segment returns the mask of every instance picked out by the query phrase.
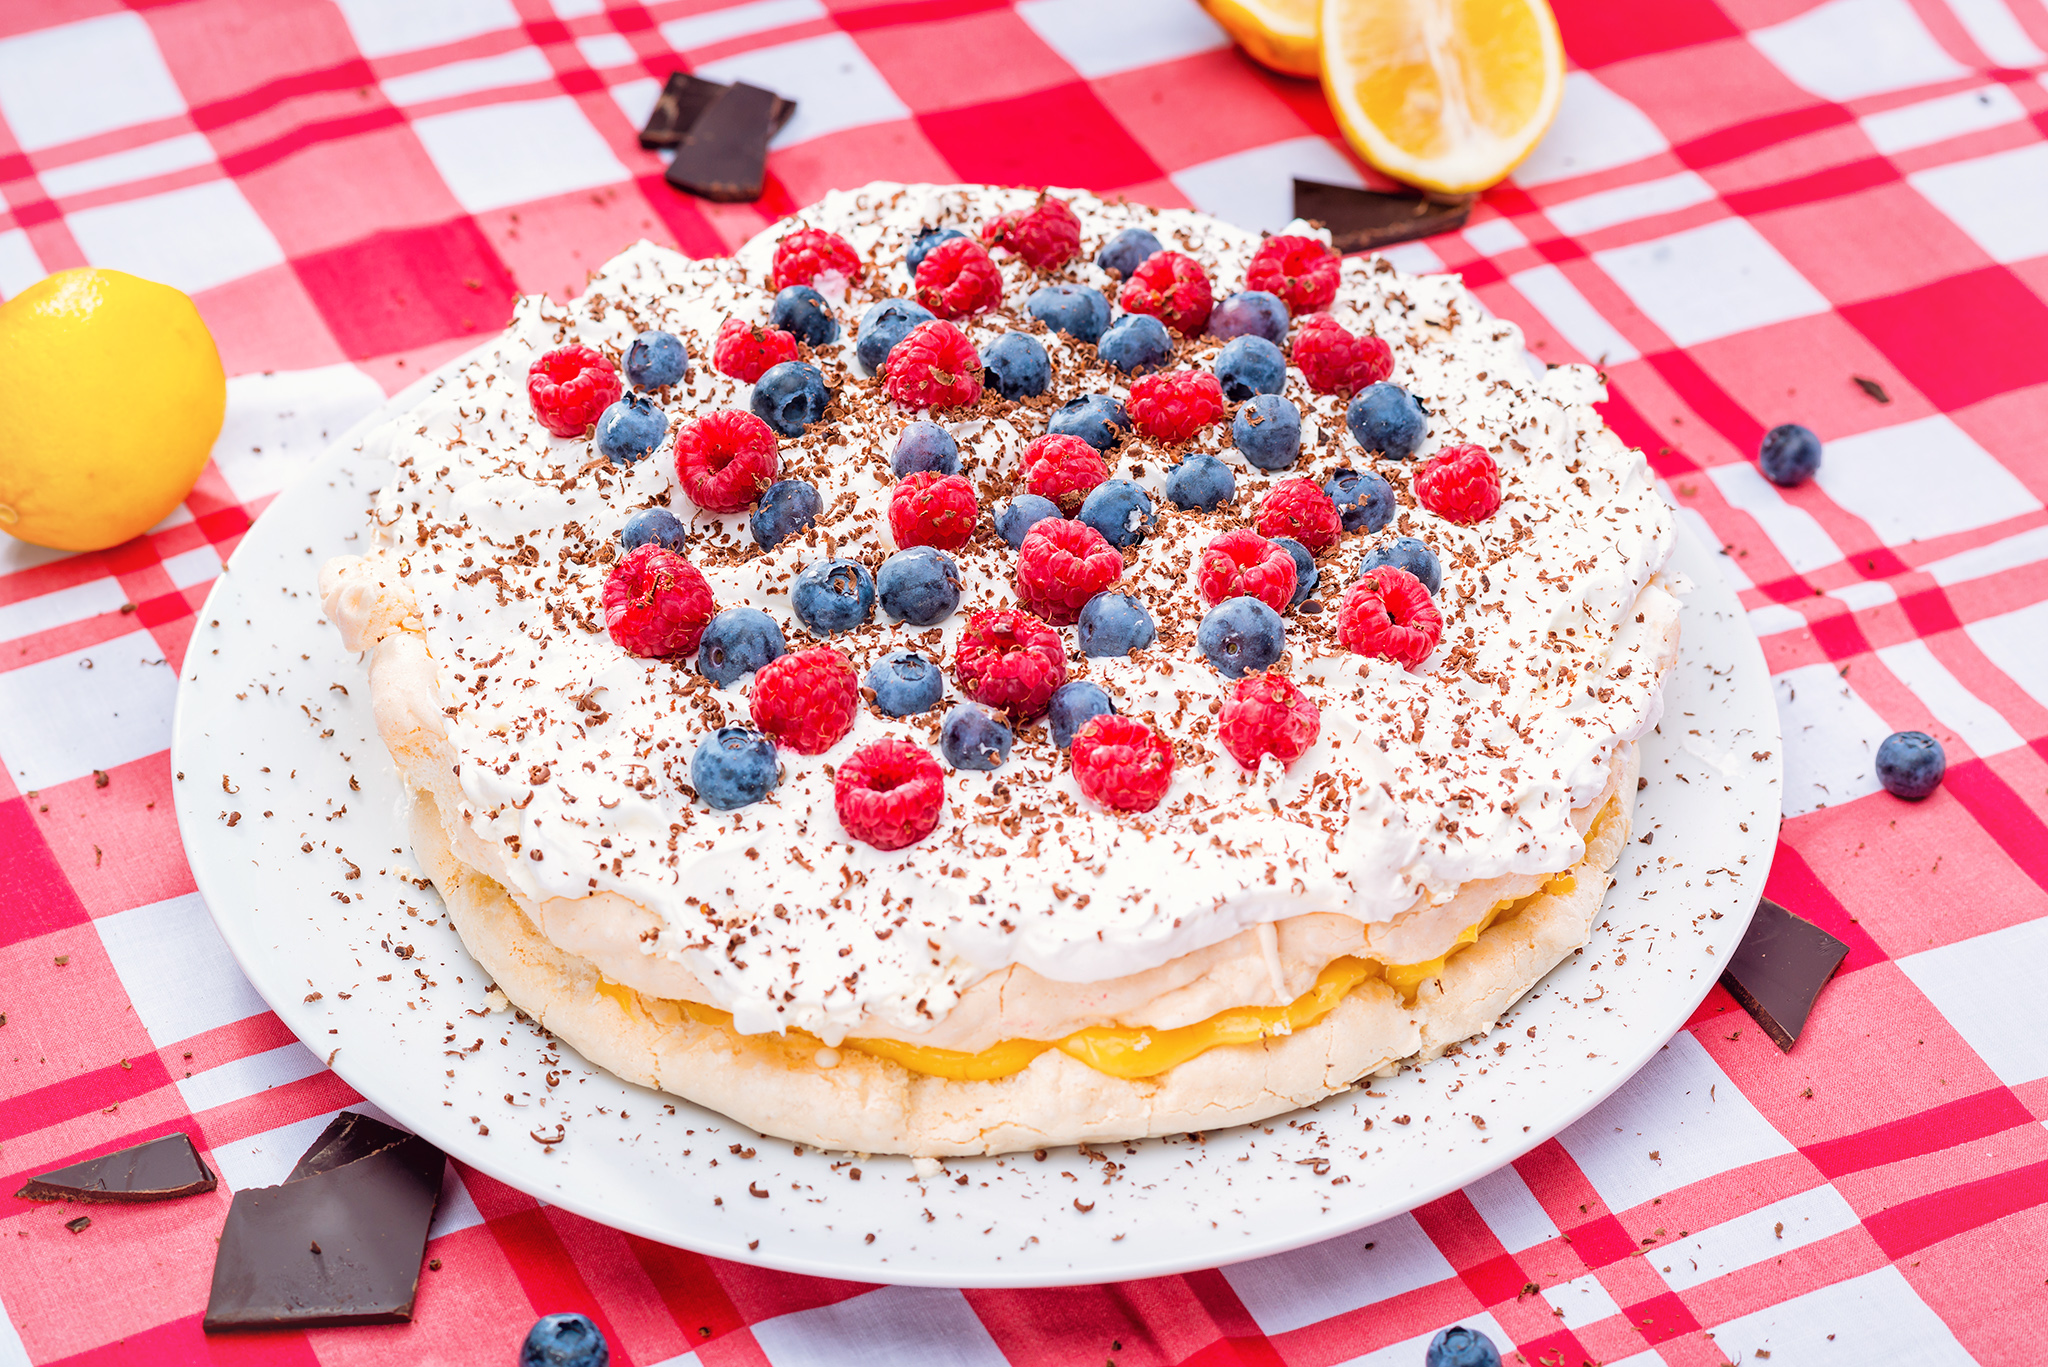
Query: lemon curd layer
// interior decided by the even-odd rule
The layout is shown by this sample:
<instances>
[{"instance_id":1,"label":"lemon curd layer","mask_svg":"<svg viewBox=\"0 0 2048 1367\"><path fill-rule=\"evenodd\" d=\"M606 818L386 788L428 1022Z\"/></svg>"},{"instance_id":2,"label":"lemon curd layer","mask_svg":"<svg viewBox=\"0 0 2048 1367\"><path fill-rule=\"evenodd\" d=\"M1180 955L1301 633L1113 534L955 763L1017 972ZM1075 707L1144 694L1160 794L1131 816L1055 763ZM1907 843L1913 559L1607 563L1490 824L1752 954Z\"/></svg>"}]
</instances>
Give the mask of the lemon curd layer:
<instances>
[{"instance_id":1,"label":"lemon curd layer","mask_svg":"<svg viewBox=\"0 0 2048 1367\"><path fill-rule=\"evenodd\" d=\"M1328 963L1309 990L1285 1005L1234 1007L1191 1025L1165 1029L1119 1026L1090 1026L1053 1041L1012 1038L972 1053L883 1038L847 1039L842 1046L891 1061L911 1072L959 1081L994 1081L1022 1071L1043 1052L1056 1049L1107 1075L1132 1080L1154 1077L1211 1049L1292 1034L1316 1024L1362 983L1379 978L1411 1004L1420 985L1441 974L1449 961L1493 926L1543 895L1565 895L1576 889L1576 877L1567 871L1525 897L1497 902L1482 918L1463 929L1443 955L1417 964L1387 965L1346 955ZM712 1006L680 999L672 1004L695 1022L731 1028L732 1014ZM597 991L627 1007L637 1006L645 999L633 989L600 977ZM1587 836L1589 843L1615 810L1612 801L1600 812ZM823 1048L822 1042L799 1030L788 1032L808 1047Z\"/></svg>"}]
</instances>

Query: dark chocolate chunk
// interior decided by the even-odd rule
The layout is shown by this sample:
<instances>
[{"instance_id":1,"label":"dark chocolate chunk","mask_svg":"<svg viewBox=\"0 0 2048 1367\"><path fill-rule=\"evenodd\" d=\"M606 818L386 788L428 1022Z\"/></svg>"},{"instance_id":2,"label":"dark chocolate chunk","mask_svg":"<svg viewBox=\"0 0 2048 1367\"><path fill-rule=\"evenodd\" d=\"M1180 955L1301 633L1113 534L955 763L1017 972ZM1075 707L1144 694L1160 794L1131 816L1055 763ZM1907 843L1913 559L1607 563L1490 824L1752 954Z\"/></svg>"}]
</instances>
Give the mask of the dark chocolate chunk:
<instances>
[{"instance_id":1,"label":"dark chocolate chunk","mask_svg":"<svg viewBox=\"0 0 2048 1367\"><path fill-rule=\"evenodd\" d=\"M189 1136L180 1132L34 1177L16 1193L18 1198L43 1201L69 1200L88 1203L137 1203L173 1199L215 1190L218 1180L201 1160Z\"/></svg>"},{"instance_id":2,"label":"dark chocolate chunk","mask_svg":"<svg viewBox=\"0 0 2048 1367\"><path fill-rule=\"evenodd\" d=\"M692 130L703 113L728 87L684 72L673 72L669 77L652 113L639 135L640 146L649 150L677 146ZM795 103L778 97L770 116L769 133L771 139L786 124L795 111Z\"/></svg>"},{"instance_id":3,"label":"dark chocolate chunk","mask_svg":"<svg viewBox=\"0 0 2048 1367\"><path fill-rule=\"evenodd\" d=\"M1790 1051L1807 1021L1820 990L1833 975L1849 950L1846 944L1819 927L1796 916L1769 899L1762 899L1748 930L1723 973L1721 982L1782 1051Z\"/></svg>"},{"instance_id":4,"label":"dark chocolate chunk","mask_svg":"<svg viewBox=\"0 0 2048 1367\"><path fill-rule=\"evenodd\" d=\"M725 85L679 71L671 73L639 137L641 147L648 149L676 146L690 131L706 108L727 89Z\"/></svg>"},{"instance_id":5,"label":"dark chocolate chunk","mask_svg":"<svg viewBox=\"0 0 2048 1367\"><path fill-rule=\"evenodd\" d=\"M743 202L758 199L762 193L768 142L772 134L779 97L766 90L739 82L721 93L703 112L679 145L665 176L672 185L716 202Z\"/></svg>"},{"instance_id":6,"label":"dark chocolate chunk","mask_svg":"<svg viewBox=\"0 0 2048 1367\"><path fill-rule=\"evenodd\" d=\"M336 1116L298 1161L284 1180L288 1183L339 1168L411 1137L405 1132L359 1113L344 1111Z\"/></svg>"},{"instance_id":7,"label":"dark chocolate chunk","mask_svg":"<svg viewBox=\"0 0 2048 1367\"><path fill-rule=\"evenodd\" d=\"M236 1192L220 1241L203 1327L208 1331L243 1328L407 1322L411 1316L423 1254L442 1179L444 1156L422 1137L410 1136L345 1164L272 1187Z\"/></svg>"},{"instance_id":8,"label":"dark chocolate chunk","mask_svg":"<svg viewBox=\"0 0 2048 1367\"><path fill-rule=\"evenodd\" d=\"M66 1222L65 1227L75 1235L82 1232L92 1224L91 1216L78 1216Z\"/></svg>"},{"instance_id":9,"label":"dark chocolate chunk","mask_svg":"<svg viewBox=\"0 0 2048 1367\"><path fill-rule=\"evenodd\" d=\"M1472 202L1442 203L1414 195L1384 193L1297 179L1292 183L1295 216L1317 222L1330 229L1334 246L1341 252L1368 250L1457 229L1465 224Z\"/></svg>"},{"instance_id":10,"label":"dark chocolate chunk","mask_svg":"<svg viewBox=\"0 0 2048 1367\"><path fill-rule=\"evenodd\" d=\"M1880 404L1889 404L1892 400L1880 381L1862 376L1851 376L1853 382L1868 396Z\"/></svg>"}]
</instances>

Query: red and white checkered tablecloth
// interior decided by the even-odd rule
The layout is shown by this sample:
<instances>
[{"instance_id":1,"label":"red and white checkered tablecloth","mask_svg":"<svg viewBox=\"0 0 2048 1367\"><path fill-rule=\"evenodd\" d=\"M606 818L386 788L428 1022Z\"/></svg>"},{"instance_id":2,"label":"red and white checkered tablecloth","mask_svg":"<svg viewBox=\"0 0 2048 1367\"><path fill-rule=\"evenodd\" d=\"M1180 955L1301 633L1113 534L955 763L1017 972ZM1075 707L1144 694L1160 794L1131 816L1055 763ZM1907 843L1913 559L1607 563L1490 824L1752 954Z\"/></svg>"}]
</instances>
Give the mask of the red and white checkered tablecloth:
<instances>
[{"instance_id":1,"label":"red and white checkered tablecloth","mask_svg":"<svg viewBox=\"0 0 2048 1367\"><path fill-rule=\"evenodd\" d=\"M1404 268L1456 270L1546 358L1602 360L1614 386L1608 420L1650 456L1690 526L1710 539L1763 640L1784 717L1787 819L1769 891L1852 946L1797 1050L1783 1056L1718 988L1666 1052L1586 1120L1480 1184L1360 1235L1216 1272L1051 1292L872 1289L729 1265L611 1232L460 1168L448 1189L413 1325L205 1339L198 1326L229 1188L270 1181L351 1091L290 1036L235 971L192 884L171 811L167 740L178 669L207 586L270 495L380 397L498 328L516 292L575 293L587 270L639 235L713 255L826 190L879 178L1075 184L1278 227L1292 175L1359 182L1318 90L1252 67L1189 0L711 0L9 0L0 11L0 295L86 262L136 271L193 293L234 376L216 458L182 509L143 538L102 554L64 555L0 540L0 1191L34 1171L184 1128L226 1179L210 1197L97 1212L75 1236L60 1205L0 1209L0 1363L506 1363L535 1314L580 1308L604 1325L617 1364L1418 1365L1431 1332L1464 1321L1546 1367L1879 1364L2038 1363L2048 1336L2048 1036L2038 1006L2048 943L2048 4L2027 0L1555 0L1573 67L1556 129L1510 183L1487 193L1465 231L1391 252ZM796 96L760 205L714 206L673 193L633 136L666 73L681 66ZM1874 742L1907 727L1934 732L1951 761L1943 789L1913 806L1876 789ZM1768 425L1800 420L1828 443L1817 481L1779 491L1750 462Z\"/></svg>"}]
</instances>

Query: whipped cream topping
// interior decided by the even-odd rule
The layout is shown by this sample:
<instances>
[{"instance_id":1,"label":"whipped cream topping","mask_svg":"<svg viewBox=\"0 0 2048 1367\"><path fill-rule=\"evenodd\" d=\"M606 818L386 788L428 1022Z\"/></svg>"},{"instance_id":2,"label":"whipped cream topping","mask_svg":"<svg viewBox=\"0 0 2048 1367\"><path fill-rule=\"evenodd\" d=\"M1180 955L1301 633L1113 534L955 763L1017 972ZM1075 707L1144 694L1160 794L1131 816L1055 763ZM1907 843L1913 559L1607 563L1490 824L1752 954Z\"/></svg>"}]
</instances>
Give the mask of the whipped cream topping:
<instances>
[{"instance_id":1,"label":"whipped cream topping","mask_svg":"<svg viewBox=\"0 0 2048 1367\"><path fill-rule=\"evenodd\" d=\"M850 840L835 817L830 771L858 747L892 734L936 750L939 719L955 700L951 649L971 611L1015 604L1013 554L988 519L1022 484L1019 456L1057 404L1087 391L1127 395L1125 377L1024 312L1037 286L1065 279L1117 291L1092 254L1118 228L1141 225L1206 266L1219 299L1239 288L1258 236L1190 211L1158 211L1062 190L1083 224L1083 256L1049 273L1002 252L1003 308L960 323L979 347L1008 330L1033 331L1052 353L1054 387L1042 398L944 413L985 514L974 540L955 555L966 590L958 614L929 629L876 619L830 640L861 671L890 650L919 649L947 668L948 696L929 716L890 720L865 707L849 735L821 757L782 752L782 782L762 803L724 814L693 800L688 761L704 734L748 719L748 679L718 690L687 660L628 656L605 633L599 595L628 515L664 503L690 525L690 551L722 607L757 605L777 617L792 650L815 643L790 610L789 583L807 564L839 554L877 567L888 554L889 451L910 420L854 362L854 325L869 302L911 292L902 256L921 226L962 228L1034 201L1030 191L879 184L831 195L724 259L695 261L642 242L612 260L573 304L523 298L506 333L364 442L398 468L372 509L380 574L412 593L432 658L471 829L506 854L496 874L525 905L615 891L655 913L640 948L686 968L744 1032L801 1027L833 1041L868 1030L914 1038L987 973L1014 963L1061 982L1097 982L1143 971L1253 927L1316 911L1378 923L1451 898L1470 881L1568 868L1584 851L1570 814L1602 793L1610 749L1658 719L1660 613L1644 611L1672 545L1673 520L1641 455L1622 447L1591 406L1605 391L1586 366L1530 374L1518 328L1490 317L1455 277L1408 277L1378 258L1347 258L1333 316L1392 345L1394 375L1432 414L1415 462L1380 462L1403 506L1380 535L1350 534L1321 558L1320 610L1289 613L1284 667L1322 709L1319 740L1290 770L1243 771L1214 738L1215 711L1231 686L1195 648L1201 548L1251 515L1273 482L1374 466L1344 429L1342 399L1312 394L1294 369L1286 393L1304 411L1303 458L1276 475L1250 467L1230 444L1228 417L1170 451L1138 435L1107 456L1113 472L1149 489L1159 518L1115 587L1140 598L1159 624L1160 641L1134 659L1083 659L1068 638L1070 677L1091 678L1175 743L1178 764L1165 802L1143 816L1104 811L1082 795L1042 724L1022 728L1009 764L991 773L946 770L946 809L933 836L892 854ZM671 427L718 408L748 408L749 387L713 369L711 343L724 318L767 322L774 243L800 223L841 233L869 264L836 295L843 335L811 356L837 394L825 421L781 445L781 476L814 482L826 507L812 531L763 554L738 516L696 511L675 482L671 444L624 471L538 425L525 396L526 369L546 349L574 340L619 357L638 331L660 326L685 340L694 366L662 399ZM1335 605L1369 545L1419 535L1443 561L1443 640L1419 671L1347 653L1335 637ZM1502 468L1503 507L1469 529L1424 512L1408 491L1413 469L1441 446L1483 444ZM1192 449L1216 452L1237 476L1237 501L1209 515L1173 509L1160 488L1171 460ZM1208 368L1220 342L1177 339L1176 366Z\"/></svg>"}]
</instances>

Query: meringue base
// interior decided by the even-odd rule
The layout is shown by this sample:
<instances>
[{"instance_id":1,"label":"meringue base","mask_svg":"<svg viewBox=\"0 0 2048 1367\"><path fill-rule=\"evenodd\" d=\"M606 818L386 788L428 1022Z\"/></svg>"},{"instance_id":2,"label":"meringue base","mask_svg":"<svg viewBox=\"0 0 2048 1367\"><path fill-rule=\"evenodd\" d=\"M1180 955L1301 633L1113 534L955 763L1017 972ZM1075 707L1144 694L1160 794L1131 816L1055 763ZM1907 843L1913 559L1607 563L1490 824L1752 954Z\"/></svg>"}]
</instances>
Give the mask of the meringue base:
<instances>
[{"instance_id":1,"label":"meringue base","mask_svg":"<svg viewBox=\"0 0 2048 1367\"><path fill-rule=\"evenodd\" d=\"M605 980L594 965L545 939L501 884L455 858L435 794L416 789L408 818L414 852L439 890L464 944L509 1000L592 1061L629 1081L672 1093L776 1137L824 1149L929 1157L993 1154L1086 1142L1113 1142L1255 1122L1311 1104L1398 1064L1428 1060L1490 1028L1504 1011L1587 940L1609 884L1608 874L1630 836L1640 756L1632 744L1617 759L1611 811L1593 831L1570 892L1541 894L1489 927L1418 988L1412 1003L1379 978L1362 983L1310 1028L1248 1044L1217 1046L1150 1079L1110 1077L1057 1050L1046 1051L1020 1072L991 1081L961 1081L921 1074L853 1048L827 1049L804 1037L744 1034L693 1018L675 1001L653 999Z\"/></svg>"}]
</instances>

